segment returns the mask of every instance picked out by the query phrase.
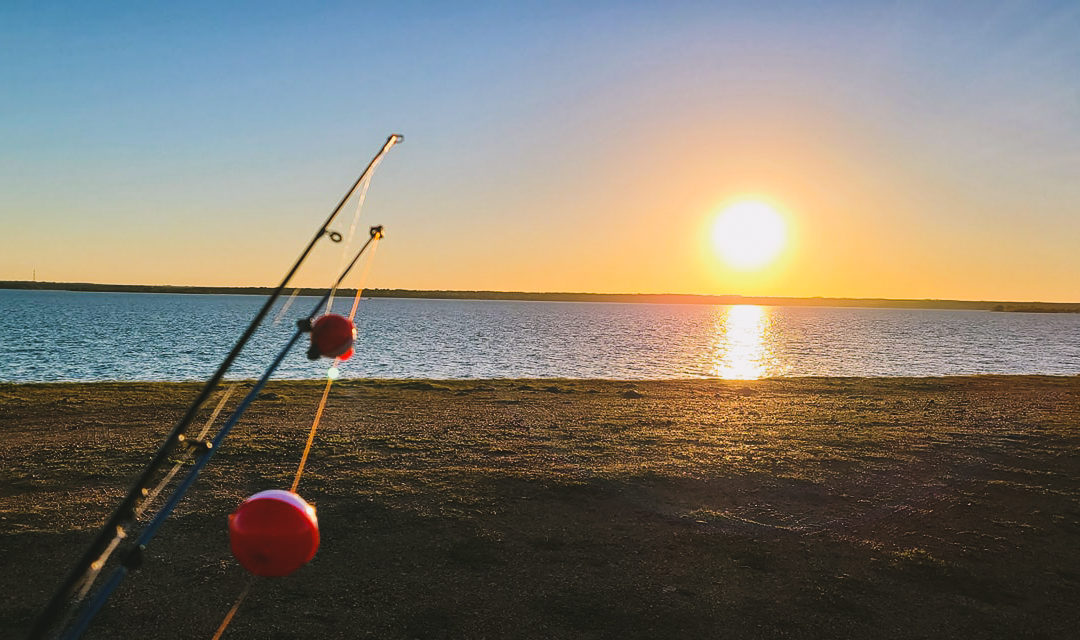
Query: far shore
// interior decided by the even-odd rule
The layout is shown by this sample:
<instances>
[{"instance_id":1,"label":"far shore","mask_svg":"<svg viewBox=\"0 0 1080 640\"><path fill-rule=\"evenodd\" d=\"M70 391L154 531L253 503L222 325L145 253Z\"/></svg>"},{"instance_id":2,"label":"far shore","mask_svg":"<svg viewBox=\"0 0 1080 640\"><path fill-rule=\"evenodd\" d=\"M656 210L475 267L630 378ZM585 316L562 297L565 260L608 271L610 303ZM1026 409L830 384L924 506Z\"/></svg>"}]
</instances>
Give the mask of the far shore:
<instances>
[{"instance_id":1,"label":"far shore","mask_svg":"<svg viewBox=\"0 0 1080 640\"><path fill-rule=\"evenodd\" d=\"M224 638L506 638L560 640L587 638L1069 638L1080 622L1080 376L971 376L940 378L829 378L631 382L584 380L346 380L335 383L298 492L317 507L323 541L313 561L290 577L255 581ZM23 637L36 613L199 388L197 383L0 384L0 617L1 636ZM324 382L271 381L147 551L146 559L98 615L86 638L209 638L249 579L229 554L226 518L247 495L290 486ZM228 402L232 407L251 383L245 382Z\"/></svg>"},{"instance_id":2,"label":"far shore","mask_svg":"<svg viewBox=\"0 0 1080 640\"><path fill-rule=\"evenodd\" d=\"M428 299L631 303L652 304L747 305L779 306L973 310L1004 312L1054 313L1080 313L1080 303L1025 301L985 301L961 300L812 297L806 298L726 295L538 292L449 290L365 289L363 293L367 297ZM270 295L273 287L226 287L114 284L22 281L0 281L0 289L141 293L250 295ZM326 290L313 288L298 288L298 295L322 295ZM357 289L338 289L344 295L355 295Z\"/></svg>"}]
</instances>

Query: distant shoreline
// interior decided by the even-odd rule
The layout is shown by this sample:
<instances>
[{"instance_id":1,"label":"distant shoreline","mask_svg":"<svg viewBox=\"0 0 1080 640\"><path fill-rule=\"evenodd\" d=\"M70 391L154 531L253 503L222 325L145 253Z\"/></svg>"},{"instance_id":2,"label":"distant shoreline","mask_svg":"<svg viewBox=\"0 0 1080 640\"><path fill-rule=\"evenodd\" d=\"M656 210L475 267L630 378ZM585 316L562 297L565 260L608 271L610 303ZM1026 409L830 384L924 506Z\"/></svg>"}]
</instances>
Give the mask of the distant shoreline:
<instances>
[{"instance_id":1,"label":"distant shoreline","mask_svg":"<svg viewBox=\"0 0 1080 640\"><path fill-rule=\"evenodd\" d=\"M650 304L687 304L720 305L746 304L776 306L846 307L924 309L982 310L987 311L1055 313L1080 313L1080 303L911 299L813 297L809 298L726 295L577 293L555 292L550 293L530 292L377 289L366 289L363 294L367 297L430 299L534 301L639 303ZM268 295L273 287L223 287L43 282L21 281L0 281L0 289L144 293L194 294ZM315 288L300 288L299 295L321 295L326 290ZM356 289L340 289L341 294L354 295Z\"/></svg>"}]
</instances>

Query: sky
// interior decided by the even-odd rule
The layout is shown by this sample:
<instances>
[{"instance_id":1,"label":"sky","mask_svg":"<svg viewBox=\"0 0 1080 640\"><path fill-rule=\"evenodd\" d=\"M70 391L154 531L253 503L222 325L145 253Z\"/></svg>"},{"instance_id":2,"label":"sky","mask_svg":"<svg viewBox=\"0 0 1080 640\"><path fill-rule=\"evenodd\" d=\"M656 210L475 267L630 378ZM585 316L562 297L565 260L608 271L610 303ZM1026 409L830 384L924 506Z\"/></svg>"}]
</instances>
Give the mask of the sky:
<instances>
[{"instance_id":1,"label":"sky","mask_svg":"<svg viewBox=\"0 0 1080 640\"><path fill-rule=\"evenodd\" d=\"M2 3L0 9L0 279L151 284L274 285L390 132L405 135L374 175L360 225L383 224L387 231L365 285L386 288L1080 301L1080 2L854 2L570 2L470 3L433 9L428 3ZM723 206L747 197L774 204L788 225L787 244L775 262L757 271L734 270L713 251L709 226ZM341 247L323 241L296 283L325 287L340 263ZM351 210L335 225L348 230Z\"/></svg>"}]
</instances>

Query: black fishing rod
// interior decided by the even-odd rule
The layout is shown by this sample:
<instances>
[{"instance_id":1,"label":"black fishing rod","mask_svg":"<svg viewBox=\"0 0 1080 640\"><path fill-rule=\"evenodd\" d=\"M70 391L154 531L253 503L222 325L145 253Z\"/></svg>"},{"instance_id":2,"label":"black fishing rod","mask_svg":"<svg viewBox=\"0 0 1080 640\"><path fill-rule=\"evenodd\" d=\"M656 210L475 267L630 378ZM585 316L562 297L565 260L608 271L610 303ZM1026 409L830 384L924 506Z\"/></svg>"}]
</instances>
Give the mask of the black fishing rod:
<instances>
[{"instance_id":1,"label":"black fishing rod","mask_svg":"<svg viewBox=\"0 0 1080 640\"><path fill-rule=\"evenodd\" d=\"M64 640L77 640L87 628L96 614L130 571L139 567L142 563L146 547L194 483L202 470L263 388L278 367L303 334L311 330L311 321L352 269L369 246L383 237L383 226L371 227L369 238L342 272L333 286L317 303L309 315L299 321L293 335L225 422L211 441L189 443L197 452L194 463L187 473L181 480L165 503L143 529L131 547L124 553L120 563L109 578L87 604L70 630L62 636Z\"/></svg>"},{"instance_id":2,"label":"black fishing rod","mask_svg":"<svg viewBox=\"0 0 1080 640\"><path fill-rule=\"evenodd\" d=\"M329 226L360 185L370 176L385 154L395 145L403 140L403 135L392 134L318 229L309 243L255 316L232 349L209 379L149 462L87 549L64 579L35 621L28 637L32 640L44 639L80 586L94 570L93 565L109 547L117 537L125 537L128 527L136 518L137 503L146 496L153 475L168 463L170 454L183 442L185 432L279 297L319 240L325 235L330 235L332 240L341 241L341 234L329 231Z\"/></svg>"}]
</instances>

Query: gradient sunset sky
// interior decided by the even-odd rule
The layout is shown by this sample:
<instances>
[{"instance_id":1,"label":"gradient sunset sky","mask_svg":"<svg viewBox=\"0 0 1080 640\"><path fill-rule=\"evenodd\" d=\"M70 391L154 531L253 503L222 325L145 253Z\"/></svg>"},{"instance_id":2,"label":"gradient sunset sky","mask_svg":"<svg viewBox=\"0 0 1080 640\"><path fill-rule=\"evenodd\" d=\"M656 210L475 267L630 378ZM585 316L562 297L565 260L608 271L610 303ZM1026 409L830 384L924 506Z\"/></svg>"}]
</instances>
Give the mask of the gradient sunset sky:
<instances>
[{"instance_id":1,"label":"gradient sunset sky","mask_svg":"<svg viewBox=\"0 0 1080 640\"><path fill-rule=\"evenodd\" d=\"M409 288L1080 301L1080 2L956 2L479 3L434 9L429 3L247 3L2 3L0 22L0 279L118 283L234 285L273 285L390 132L406 135L375 175L362 223L387 225L369 286ZM777 262L759 271L733 271L712 251L708 226L723 205L748 196L774 203L789 224L789 243ZM323 286L338 263L339 250L327 242L298 283Z\"/></svg>"}]
</instances>

